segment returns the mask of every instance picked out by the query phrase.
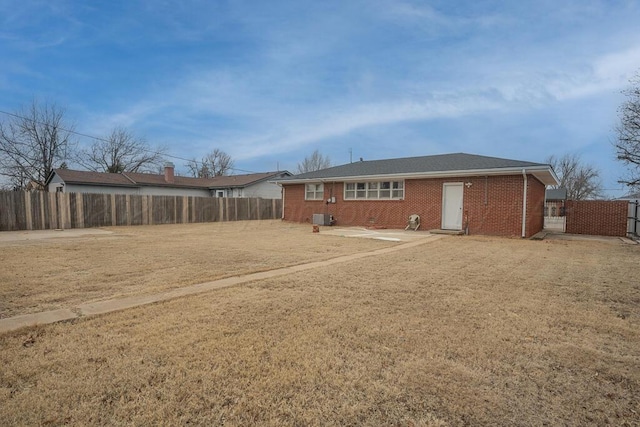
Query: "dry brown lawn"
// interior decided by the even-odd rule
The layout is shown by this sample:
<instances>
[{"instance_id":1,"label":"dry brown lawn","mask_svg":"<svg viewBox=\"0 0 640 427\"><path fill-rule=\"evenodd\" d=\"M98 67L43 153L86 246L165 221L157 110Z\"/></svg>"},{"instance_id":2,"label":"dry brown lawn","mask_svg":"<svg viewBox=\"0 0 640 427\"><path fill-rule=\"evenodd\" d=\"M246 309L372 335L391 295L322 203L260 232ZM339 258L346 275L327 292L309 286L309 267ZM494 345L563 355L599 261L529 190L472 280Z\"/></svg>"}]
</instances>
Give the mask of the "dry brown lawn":
<instances>
[{"instance_id":1,"label":"dry brown lawn","mask_svg":"<svg viewBox=\"0 0 640 427\"><path fill-rule=\"evenodd\" d=\"M532 241L467 236L441 239L413 249L309 271L101 316L18 331L0 336L0 404L3 425L368 425L372 426L553 425L640 425L640 287L637 276L640 246L596 242ZM320 235L312 243L331 246L340 241ZM382 243L362 239L362 250ZM167 229L158 226L158 241Z\"/></svg>"},{"instance_id":2,"label":"dry brown lawn","mask_svg":"<svg viewBox=\"0 0 640 427\"><path fill-rule=\"evenodd\" d=\"M284 224L279 220L155 226L123 227L105 227L114 234L67 238L63 237L45 240L29 240L0 243L0 318L41 311L70 307L85 302L90 302L125 296L153 293L227 277L268 270L393 245L394 243L380 241L368 242L361 239L347 239L313 234L310 225Z\"/></svg>"}]
</instances>

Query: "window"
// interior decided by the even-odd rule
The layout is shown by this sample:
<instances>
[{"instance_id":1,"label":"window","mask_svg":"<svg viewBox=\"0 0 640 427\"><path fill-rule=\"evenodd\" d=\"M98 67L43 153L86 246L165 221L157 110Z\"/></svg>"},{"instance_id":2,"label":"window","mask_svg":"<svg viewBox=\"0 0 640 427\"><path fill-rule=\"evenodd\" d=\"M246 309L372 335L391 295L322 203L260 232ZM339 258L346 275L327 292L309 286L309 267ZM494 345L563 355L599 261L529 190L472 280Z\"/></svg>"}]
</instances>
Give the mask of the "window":
<instances>
[{"instance_id":1,"label":"window","mask_svg":"<svg viewBox=\"0 0 640 427\"><path fill-rule=\"evenodd\" d=\"M318 184L306 184L305 189L305 200L323 200L324 193L323 182Z\"/></svg>"},{"instance_id":2,"label":"window","mask_svg":"<svg viewBox=\"0 0 640 427\"><path fill-rule=\"evenodd\" d=\"M403 187L403 181L395 181L391 184L393 184L392 198L403 198L404 194Z\"/></svg>"},{"instance_id":3,"label":"window","mask_svg":"<svg viewBox=\"0 0 640 427\"><path fill-rule=\"evenodd\" d=\"M370 182L345 183L344 192L344 200L365 199L404 199L404 181L372 181Z\"/></svg>"},{"instance_id":4,"label":"window","mask_svg":"<svg viewBox=\"0 0 640 427\"><path fill-rule=\"evenodd\" d=\"M355 199L355 192L356 184L354 183L346 183L345 186L345 193L344 198L347 199Z\"/></svg>"}]
</instances>

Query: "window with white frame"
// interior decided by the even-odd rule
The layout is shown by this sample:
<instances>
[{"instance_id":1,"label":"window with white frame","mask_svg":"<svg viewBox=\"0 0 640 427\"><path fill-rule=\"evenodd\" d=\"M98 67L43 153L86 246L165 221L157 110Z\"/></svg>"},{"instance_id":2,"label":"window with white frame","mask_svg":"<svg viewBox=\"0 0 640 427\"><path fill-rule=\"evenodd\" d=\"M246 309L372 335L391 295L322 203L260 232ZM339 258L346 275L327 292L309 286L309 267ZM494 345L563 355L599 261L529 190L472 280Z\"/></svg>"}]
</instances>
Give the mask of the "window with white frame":
<instances>
[{"instance_id":1,"label":"window with white frame","mask_svg":"<svg viewBox=\"0 0 640 427\"><path fill-rule=\"evenodd\" d=\"M324 192L324 188L323 183L315 183L311 184L306 184L305 189L305 200L323 200Z\"/></svg>"},{"instance_id":2,"label":"window with white frame","mask_svg":"<svg viewBox=\"0 0 640 427\"><path fill-rule=\"evenodd\" d=\"M391 200L404 198L404 181L371 181L369 182L361 182L345 183L344 190L344 200L370 199L375 199L382 200L386 199Z\"/></svg>"}]
</instances>

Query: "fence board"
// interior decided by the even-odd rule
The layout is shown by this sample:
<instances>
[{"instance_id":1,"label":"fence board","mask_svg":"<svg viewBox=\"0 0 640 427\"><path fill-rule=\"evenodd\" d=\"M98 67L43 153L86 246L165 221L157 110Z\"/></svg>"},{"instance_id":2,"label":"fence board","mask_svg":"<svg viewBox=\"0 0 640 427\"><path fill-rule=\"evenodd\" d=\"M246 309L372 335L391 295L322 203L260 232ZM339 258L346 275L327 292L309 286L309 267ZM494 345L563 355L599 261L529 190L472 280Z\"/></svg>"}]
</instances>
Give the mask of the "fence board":
<instances>
[{"instance_id":1,"label":"fence board","mask_svg":"<svg viewBox=\"0 0 640 427\"><path fill-rule=\"evenodd\" d=\"M182 223L277 219L281 218L282 204L281 199L235 198L216 198L177 196L122 195L78 193L58 193L2 191L0 195L0 231L30 230L64 228L86 228L116 225L120 226L133 225Z\"/></svg>"}]
</instances>

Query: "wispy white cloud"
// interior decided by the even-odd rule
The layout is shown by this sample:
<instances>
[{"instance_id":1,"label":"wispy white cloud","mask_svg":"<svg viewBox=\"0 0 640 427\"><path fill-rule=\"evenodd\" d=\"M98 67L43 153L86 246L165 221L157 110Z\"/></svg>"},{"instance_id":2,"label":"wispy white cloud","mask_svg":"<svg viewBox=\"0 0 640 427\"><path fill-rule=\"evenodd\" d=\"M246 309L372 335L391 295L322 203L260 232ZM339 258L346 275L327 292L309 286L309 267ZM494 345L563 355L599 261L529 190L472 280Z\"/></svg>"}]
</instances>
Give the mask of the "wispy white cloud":
<instances>
[{"instance_id":1,"label":"wispy white cloud","mask_svg":"<svg viewBox=\"0 0 640 427\"><path fill-rule=\"evenodd\" d=\"M584 135L603 135L602 123L580 123L585 132L575 133L569 123L582 115L597 116L595 106L587 113L579 101L610 102L604 97L624 87L640 62L640 42L636 33L639 6L621 1L573 1L473 2L461 9L450 2L429 3L407 0L269 2L150 1L72 6L64 2L49 2L29 21L32 6L0 7L0 39L13 50L0 46L1 59L9 58L0 69L1 94L48 91L68 100L79 114L78 130L102 135L118 124L146 135L151 142L172 143L173 155L197 157L214 147L221 147L246 163L281 152L282 156L328 143L335 144L365 134L371 151L387 149L389 136L396 133L412 139L449 140L449 135L425 135L439 123L449 134L473 122L473 128L461 132L459 146L469 143L484 151L496 137L492 133L496 128L508 129L513 139L526 140L544 127L544 137L565 131L570 148L595 144ZM457 123L446 129L442 122ZM406 145L421 150L420 143Z\"/></svg>"}]
</instances>

